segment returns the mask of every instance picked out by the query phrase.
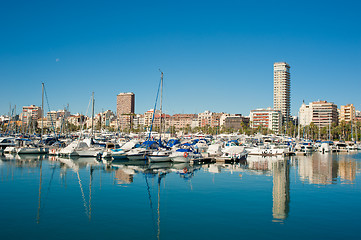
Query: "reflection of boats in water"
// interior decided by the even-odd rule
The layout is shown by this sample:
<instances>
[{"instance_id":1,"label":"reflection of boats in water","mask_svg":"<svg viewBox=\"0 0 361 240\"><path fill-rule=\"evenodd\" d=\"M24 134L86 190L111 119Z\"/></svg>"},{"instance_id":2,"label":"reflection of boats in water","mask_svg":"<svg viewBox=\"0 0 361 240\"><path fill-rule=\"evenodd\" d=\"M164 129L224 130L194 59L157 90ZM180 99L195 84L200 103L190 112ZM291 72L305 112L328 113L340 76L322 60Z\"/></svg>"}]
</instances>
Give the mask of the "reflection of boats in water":
<instances>
[{"instance_id":1,"label":"reflection of boats in water","mask_svg":"<svg viewBox=\"0 0 361 240\"><path fill-rule=\"evenodd\" d=\"M89 167L89 166L94 167L99 167L101 166L99 162L98 162L96 158L83 157L75 158L70 158L58 157L57 160L62 163L66 166L74 170L75 172L82 168Z\"/></svg>"},{"instance_id":2,"label":"reflection of boats in water","mask_svg":"<svg viewBox=\"0 0 361 240\"><path fill-rule=\"evenodd\" d=\"M149 163L148 168L148 170L167 170L171 168L172 164L172 162L156 162L152 163Z\"/></svg>"},{"instance_id":3,"label":"reflection of boats in water","mask_svg":"<svg viewBox=\"0 0 361 240\"><path fill-rule=\"evenodd\" d=\"M180 175L180 177L185 179L189 179L193 177L195 172L199 170L201 167L201 165L191 165L188 163L173 163L172 168L171 166L171 171L176 173Z\"/></svg>"},{"instance_id":4,"label":"reflection of boats in water","mask_svg":"<svg viewBox=\"0 0 361 240\"><path fill-rule=\"evenodd\" d=\"M15 159L18 160L43 160L47 157L46 156L42 154L43 155L33 154L22 154L18 155L15 155ZM14 155L10 155L10 157L12 156Z\"/></svg>"},{"instance_id":5,"label":"reflection of boats in water","mask_svg":"<svg viewBox=\"0 0 361 240\"><path fill-rule=\"evenodd\" d=\"M67 167L71 169L76 173L82 197L85 213L89 219L90 220L91 220L92 208L91 202L92 194L92 187L93 173L96 168L102 168L102 165L98 162L96 158L83 157L75 158L70 158L58 157L57 160L62 163ZM86 168L89 167L90 180L89 183L89 197L87 201L86 199L82 182L80 177L79 170L79 169Z\"/></svg>"},{"instance_id":6,"label":"reflection of boats in water","mask_svg":"<svg viewBox=\"0 0 361 240\"><path fill-rule=\"evenodd\" d=\"M113 162L109 164L110 167L119 168L124 169L122 168L127 168L132 169L138 172L143 172L147 167L147 163L144 161L132 161L120 162L116 161L118 162Z\"/></svg>"},{"instance_id":7,"label":"reflection of boats in water","mask_svg":"<svg viewBox=\"0 0 361 240\"><path fill-rule=\"evenodd\" d=\"M191 169L191 167L189 163L183 162L185 163L178 162L177 163L173 163L172 168L172 169L176 171L179 170L184 170L185 168L187 169Z\"/></svg>"}]
</instances>

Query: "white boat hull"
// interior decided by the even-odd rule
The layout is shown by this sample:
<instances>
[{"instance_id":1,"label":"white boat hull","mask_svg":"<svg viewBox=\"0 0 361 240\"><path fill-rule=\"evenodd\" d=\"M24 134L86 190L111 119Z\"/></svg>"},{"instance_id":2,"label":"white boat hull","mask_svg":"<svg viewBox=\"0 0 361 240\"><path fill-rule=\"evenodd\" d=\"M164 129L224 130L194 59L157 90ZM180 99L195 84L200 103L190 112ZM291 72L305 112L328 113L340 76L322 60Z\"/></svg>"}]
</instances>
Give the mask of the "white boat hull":
<instances>
[{"instance_id":1,"label":"white boat hull","mask_svg":"<svg viewBox=\"0 0 361 240\"><path fill-rule=\"evenodd\" d=\"M170 157L173 162L179 162L188 163L193 159L197 159L201 157L201 154L197 154L190 152L175 152L171 154Z\"/></svg>"},{"instance_id":2,"label":"white boat hull","mask_svg":"<svg viewBox=\"0 0 361 240\"><path fill-rule=\"evenodd\" d=\"M20 154L46 154L50 151L49 150L48 148L34 147L35 148L29 147L25 147L17 149L17 153Z\"/></svg>"},{"instance_id":3,"label":"white boat hull","mask_svg":"<svg viewBox=\"0 0 361 240\"><path fill-rule=\"evenodd\" d=\"M171 157L170 159L169 155L150 155L152 156L148 156L149 162L167 162L171 161Z\"/></svg>"}]
</instances>

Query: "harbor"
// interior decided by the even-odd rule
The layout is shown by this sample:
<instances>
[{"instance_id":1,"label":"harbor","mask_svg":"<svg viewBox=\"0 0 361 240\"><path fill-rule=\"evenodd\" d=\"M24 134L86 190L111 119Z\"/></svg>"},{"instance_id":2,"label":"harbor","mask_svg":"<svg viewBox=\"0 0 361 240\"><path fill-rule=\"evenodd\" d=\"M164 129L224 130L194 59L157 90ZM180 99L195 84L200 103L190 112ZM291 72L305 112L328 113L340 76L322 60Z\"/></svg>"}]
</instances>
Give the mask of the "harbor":
<instances>
[{"instance_id":1,"label":"harbor","mask_svg":"<svg viewBox=\"0 0 361 240\"><path fill-rule=\"evenodd\" d=\"M360 239L361 205L361 71L361 33L359 29L361 1L266 1L143 1L20 1L1 1L0 75L0 240L82 240L122 239L141 240L215 240L223 239L286 240Z\"/></svg>"}]
</instances>

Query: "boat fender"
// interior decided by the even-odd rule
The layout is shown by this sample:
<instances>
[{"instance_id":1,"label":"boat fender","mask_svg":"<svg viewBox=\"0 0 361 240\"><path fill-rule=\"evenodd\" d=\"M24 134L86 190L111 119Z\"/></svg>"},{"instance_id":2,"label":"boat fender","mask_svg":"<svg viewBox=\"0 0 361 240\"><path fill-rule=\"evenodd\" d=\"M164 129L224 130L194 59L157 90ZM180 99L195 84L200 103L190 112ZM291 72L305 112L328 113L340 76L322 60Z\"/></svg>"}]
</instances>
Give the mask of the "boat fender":
<instances>
[{"instance_id":1,"label":"boat fender","mask_svg":"<svg viewBox=\"0 0 361 240\"><path fill-rule=\"evenodd\" d=\"M188 156L188 152L184 152L184 157L187 158Z\"/></svg>"}]
</instances>

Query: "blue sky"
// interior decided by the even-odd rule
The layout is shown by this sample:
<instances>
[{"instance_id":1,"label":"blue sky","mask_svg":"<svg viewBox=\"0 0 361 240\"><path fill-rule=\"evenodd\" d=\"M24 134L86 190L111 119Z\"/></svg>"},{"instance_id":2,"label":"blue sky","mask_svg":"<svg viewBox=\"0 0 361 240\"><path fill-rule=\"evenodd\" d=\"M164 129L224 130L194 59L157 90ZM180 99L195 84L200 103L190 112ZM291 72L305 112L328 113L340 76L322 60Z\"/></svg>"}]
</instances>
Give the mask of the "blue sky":
<instances>
[{"instance_id":1,"label":"blue sky","mask_svg":"<svg viewBox=\"0 0 361 240\"><path fill-rule=\"evenodd\" d=\"M153 107L160 74L159 67L164 73L164 110L168 113L197 113L207 110L248 115L250 110L257 108L273 107L273 62L286 61L291 65L291 113L296 115L302 101L328 100L339 105L352 103L361 111L360 93L361 87L361 58L360 1L163 1L69 1L65 0L27 1L0 1L0 90L0 115L9 112L9 104L16 105L18 110L24 105L41 104L41 82L45 83L51 110L63 109L68 103L72 113L85 113L93 90L96 100L95 110L116 110L116 94L133 91L136 95L136 112L141 113Z\"/></svg>"}]
</instances>

